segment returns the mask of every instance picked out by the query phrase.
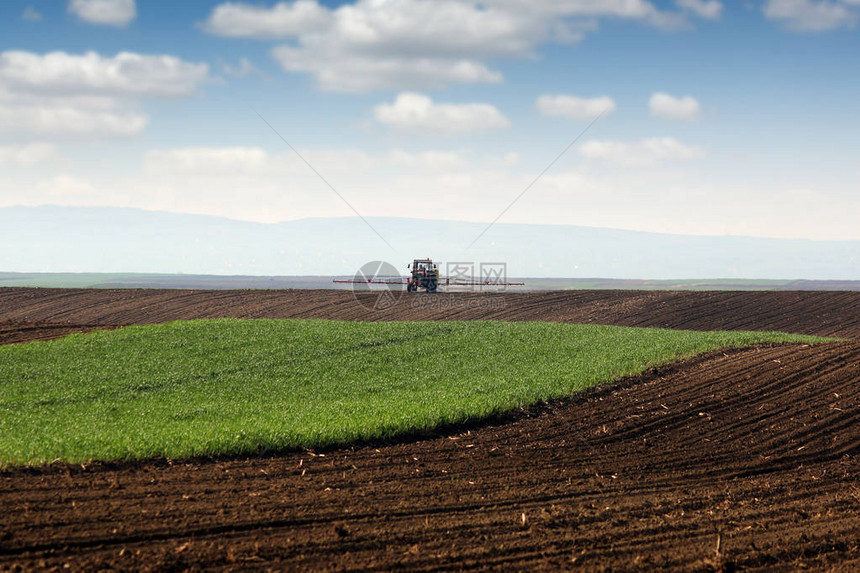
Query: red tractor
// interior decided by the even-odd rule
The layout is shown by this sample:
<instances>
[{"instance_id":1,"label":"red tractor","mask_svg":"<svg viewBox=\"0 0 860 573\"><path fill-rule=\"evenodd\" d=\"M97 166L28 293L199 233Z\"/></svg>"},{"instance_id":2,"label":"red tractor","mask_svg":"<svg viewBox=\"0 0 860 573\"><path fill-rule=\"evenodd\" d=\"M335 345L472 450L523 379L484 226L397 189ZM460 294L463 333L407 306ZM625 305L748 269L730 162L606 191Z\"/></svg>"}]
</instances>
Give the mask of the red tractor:
<instances>
[{"instance_id":1,"label":"red tractor","mask_svg":"<svg viewBox=\"0 0 860 573\"><path fill-rule=\"evenodd\" d=\"M415 259L412 264L407 266L410 270L410 276L407 283L407 292L414 292L423 287L429 293L436 293L439 282L439 272L436 264L428 258L426 259Z\"/></svg>"}]
</instances>

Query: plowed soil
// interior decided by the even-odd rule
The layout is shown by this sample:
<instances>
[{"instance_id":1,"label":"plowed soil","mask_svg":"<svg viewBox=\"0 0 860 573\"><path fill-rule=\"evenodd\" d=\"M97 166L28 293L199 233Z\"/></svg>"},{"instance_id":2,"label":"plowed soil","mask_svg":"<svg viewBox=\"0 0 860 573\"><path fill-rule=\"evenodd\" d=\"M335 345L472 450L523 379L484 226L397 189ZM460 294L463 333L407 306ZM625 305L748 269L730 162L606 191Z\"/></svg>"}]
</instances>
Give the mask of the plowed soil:
<instances>
[{"instance_id":1,"label":"plowed soil","mask_svg":"<svg viewBox=\"0 0 860 573\"><path fill-rule=\"evenodd\" d=\"M154 461L135 464L13 469L0 472L0 569L267 570L460 570L464 569L703 570L857 570L860 566L860 342L850 340L816 346L786 345L714 353L519 413L506 420L404 443L250 459ZM352 319L455 318L533 319L709 329L763 329L860 338L860 293L681 293L589 292L503 295L503 308L401 308L375 314L338 292L283 292L69 291L0 289L0 323L105 326L208 316L320 316Z\"/></svg>"},{"instance_id":2,"label":"plowed soil","mask_svg":"<svg viewBox=\"0 0 860 573\"><path fill-rule=\"evenodd\" d=\"M348 320L536 320L702 330L776 330L806 334L860 338L860 291L819 292L815 291L761 292L717 291L553 291L495 294L468 293L428 294L404 294L396 304L385 310L373 309L380 300L376 294L363 294L358 300L348 291L324 290L258 290L68 289L0 288L0 328L7 328L7 334L31 326L89 328L100 326L159 323L174 320L227 317L242 318L318 318ZM22 332L18 340L27 339Z\"/></svg>"}]
</instances>

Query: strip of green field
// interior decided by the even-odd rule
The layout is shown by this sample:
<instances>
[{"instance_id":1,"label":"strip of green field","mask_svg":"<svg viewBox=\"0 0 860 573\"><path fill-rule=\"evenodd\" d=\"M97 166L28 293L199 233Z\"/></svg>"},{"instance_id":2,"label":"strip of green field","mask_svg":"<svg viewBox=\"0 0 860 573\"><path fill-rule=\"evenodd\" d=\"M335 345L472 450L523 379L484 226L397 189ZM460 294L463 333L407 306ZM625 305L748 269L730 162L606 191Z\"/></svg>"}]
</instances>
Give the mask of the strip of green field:
<instances>
[{"instance_id":1,"label":"strip of green field","mask_svg":"<svg viewBox=\"0 0 860 573\"><path fill-rule=\"evenodd\" d=\"M576 391L684 357L723 347L750 345L763 342L819 342L820 338L757 332L698 332L544 323L466 322L401 322L369 323L314 320L250 320L220 319L142 326L70 336L61 340L0 347L0 466L41 464L57 460L75 462L246 453L301 447L318 447L386 437L487 416Z\"/></svg>"},{"instance_id":2,"label":"strip of green field","mask_svg":"<svg viewBox=\"0 0 860 573\"><path fill-rule=\"evenodd\" d=\"M178 289L318 289L347 288L332 284L332 278L352 279L352 275L335 277L329 276L267 276L124 273L25 273L0 271L0 287L87 288L155 288ZM584 289L665 290L860 290L860 281L817 280L741 279L681 279L657 280L647 279L508 277L512 281L523 281L526 286L518 287L509 292L520 292L536 290L577 290Z\"/></svg>"}]
</instances>

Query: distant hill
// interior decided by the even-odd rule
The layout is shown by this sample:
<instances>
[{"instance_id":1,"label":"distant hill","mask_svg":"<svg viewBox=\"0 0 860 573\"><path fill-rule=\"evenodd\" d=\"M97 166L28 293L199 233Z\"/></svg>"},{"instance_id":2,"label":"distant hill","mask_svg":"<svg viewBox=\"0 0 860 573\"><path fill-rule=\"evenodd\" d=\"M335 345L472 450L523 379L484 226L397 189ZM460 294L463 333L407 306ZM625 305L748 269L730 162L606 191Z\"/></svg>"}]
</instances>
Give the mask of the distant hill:
<instances>
[{"instance_id":1,"label":"distant hill","mask_svg":"<svg viewBox=\"0 0 860 573\"><path fill-rule=\"evenodd\" d=\"M390 248L358 218L322 218L267 224L238 221L224 218L129 209L43 206L0 208L0 272L76 272L270 276L350 275L368 260L385 260L402 269L414 257L430 257L440 261L507 263L509 277L603 277L611 279L691 279L696 278L860 281L860 241L823 241L676 235L562 225L495 224L470 250L466 248L484 228L485 224L400 218L370 218L366 219L394 248Z\"/></svg>"}]
</instances>

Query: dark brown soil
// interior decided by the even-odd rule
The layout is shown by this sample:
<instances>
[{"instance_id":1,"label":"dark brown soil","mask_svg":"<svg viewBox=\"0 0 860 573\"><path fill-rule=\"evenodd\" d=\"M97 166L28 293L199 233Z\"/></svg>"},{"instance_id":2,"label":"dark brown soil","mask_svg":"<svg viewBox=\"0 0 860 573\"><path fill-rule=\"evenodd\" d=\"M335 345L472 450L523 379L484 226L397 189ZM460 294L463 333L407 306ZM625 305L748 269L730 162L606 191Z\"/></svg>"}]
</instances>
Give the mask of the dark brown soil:
<instances>
[{"instance_id":1,"label":"dark brown soil","mask_svg":"<svg viewBox=\"0 0 860 573\"><path fill-rule=\"evenodd\" d=\"M789 345L715 353L581 394L510 422L403 444L240 460L156 461L132 465L14 469L0 473L0 569L141 570L347 570L577 569L614 570L857 570L860 564L860 341L811 346ZM543 305L538 295L517 295L497 318L547 318L573 320L585 315L598 322L705 328L762 328L854 337L860 323L860 295L843 293L625 293L599 293L546 293ZM0 320L76 321L80 324L122 324L190 317L208 307L213 316L289 316L293 292L259 298L259 293L193 293L137 293L144 299L122 299L118 290L98 295L41 291L29 299L18 288L0 292ZM361 318L350 300L333 296L300 312ZM10 304L10 294L28 303Z\"/></svg>"},{"instance_id":2,"label":"dark brown soil","mask_svg":"<svg viewBox=\"0 0 860 573\"><path fill-rule=\"evenodd\" d=\"M46 323L55 328L59 325L79 328L168 322L172 320L225 317L248 318L319 318L349 320L536 320L704 330L774 330L860 339L860 292L838 291L739 292L735 291L554 291L496 294L464 293L435 294L404 294L394 306L385 310L373 310L378 295L366 294L358 300L348 291L322 290L252 290L72 289L0 288L0 324Z\"/></svg>"},{"instance_id":3,"label":"dark brown soil","mask_svg":"<svg viewBox=\"0 0 860 573\"><path fill-rule=\"evenodd\" d=\"M94 330L115 328L111 326L97 325L85 325L55 324L42 322L32 323L23 323L8 322L0 324L0 344L12 344L42 340L51 340L75 333L86 333Z\"/></svg>"}]
</instances>

